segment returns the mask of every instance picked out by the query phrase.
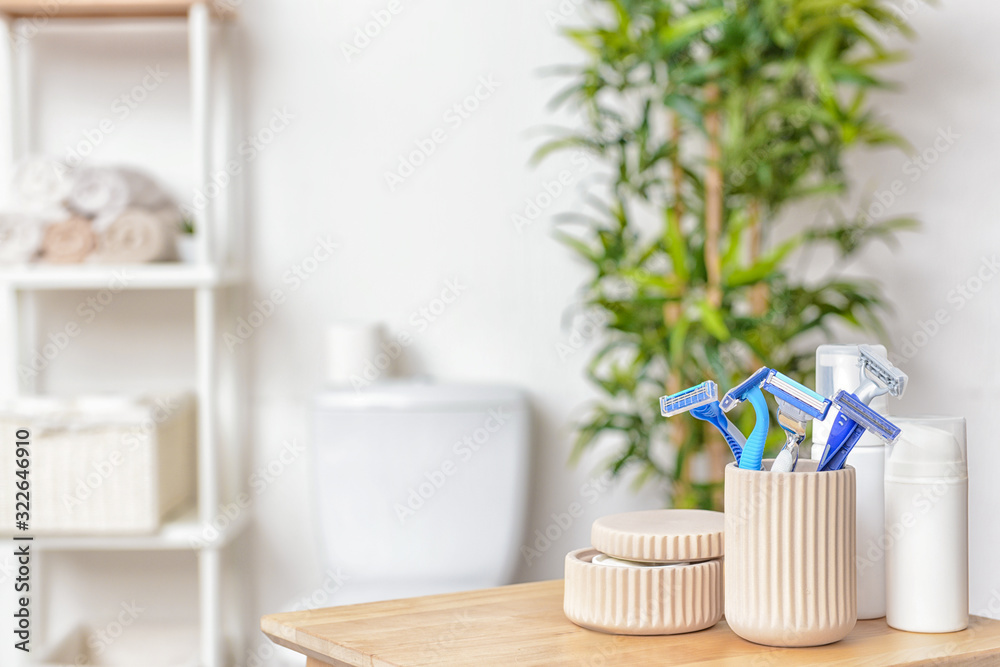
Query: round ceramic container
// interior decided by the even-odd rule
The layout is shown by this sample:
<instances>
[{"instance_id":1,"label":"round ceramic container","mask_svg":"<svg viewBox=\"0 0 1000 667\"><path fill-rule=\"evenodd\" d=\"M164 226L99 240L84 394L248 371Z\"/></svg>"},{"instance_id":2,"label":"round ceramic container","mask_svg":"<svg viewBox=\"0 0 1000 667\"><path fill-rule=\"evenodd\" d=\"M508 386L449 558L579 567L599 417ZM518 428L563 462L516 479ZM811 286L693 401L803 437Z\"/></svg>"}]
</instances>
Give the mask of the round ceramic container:
<instances>
[{"instance_id":1,"label":"round ceramic container","mask_svg":"<svg viewBox=\"0 0 1000 667\"><path fill-rule=\"evenodd\" d=\"M724 606L723 583L723 543L725 522L723 513L698 510L655 510L607 516L597 520L592 529L593 547L573 551L566 556L564 612L571 621L586 628L615 634L648 635L676 634L706 629L721 620Z\"/></svg>"}]
</instances>

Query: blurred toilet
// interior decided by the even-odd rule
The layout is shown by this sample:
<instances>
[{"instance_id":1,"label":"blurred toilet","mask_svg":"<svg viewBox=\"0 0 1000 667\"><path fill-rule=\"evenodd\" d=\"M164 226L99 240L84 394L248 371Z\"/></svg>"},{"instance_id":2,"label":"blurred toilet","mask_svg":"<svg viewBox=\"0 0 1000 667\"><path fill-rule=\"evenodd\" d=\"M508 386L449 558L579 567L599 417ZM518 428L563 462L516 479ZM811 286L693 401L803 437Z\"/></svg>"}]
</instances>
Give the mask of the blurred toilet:
<instances>
[{"instance_id":1,"label":"blurred toilet","mask_svg":"<svg viewBox=\"0 0 1000 667\"><path fill-rule=\"evenodd\" d=\"M452 385L413 381L376 382L360 391L349 387L329 390L315 398L313 432L313 470L324 568L342 573L345 582L331 602L345 604L497 586L510 582L516 568L525 521L529 462L529 415L522 392L502 386Z\"/></svg>"}]
</instances>

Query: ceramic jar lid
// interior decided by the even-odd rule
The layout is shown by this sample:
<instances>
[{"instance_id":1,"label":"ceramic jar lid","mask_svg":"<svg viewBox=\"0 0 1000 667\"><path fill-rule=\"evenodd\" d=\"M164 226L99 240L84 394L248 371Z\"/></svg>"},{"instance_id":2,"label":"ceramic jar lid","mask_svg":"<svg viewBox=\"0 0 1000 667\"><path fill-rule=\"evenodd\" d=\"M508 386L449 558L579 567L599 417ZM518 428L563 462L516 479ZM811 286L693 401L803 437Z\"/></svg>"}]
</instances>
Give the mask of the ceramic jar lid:
<instances>
[{"instance_id":1,"label":"ceramic jar lid","mask_svg":"<svg viewBox=\"0 0 1000 667\"><path fill-rule=\"evenodd\" d=\"M594 549L613 558L646 563L675 563L694 562L722 558L724 550L725 515L720 512L685 509L665 509L625 513L598 518L592 526L591 540Z\"/></svg>"}]
</instances>

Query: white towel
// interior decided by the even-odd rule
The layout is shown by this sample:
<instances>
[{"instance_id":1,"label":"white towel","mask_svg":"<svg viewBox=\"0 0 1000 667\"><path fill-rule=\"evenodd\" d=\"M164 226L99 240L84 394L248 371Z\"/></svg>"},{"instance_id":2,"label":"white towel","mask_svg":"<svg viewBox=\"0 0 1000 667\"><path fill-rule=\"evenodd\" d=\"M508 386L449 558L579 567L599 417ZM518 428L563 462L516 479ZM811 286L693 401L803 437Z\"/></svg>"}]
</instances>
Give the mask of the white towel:
<instances>
[{"instance_id":1,"label":"white towel","mask_svg":"<svg viewBox=\"0 0 1000 667\"><path fill-rule=\"evenodd\" d=\"M13 177L12 192L15 208L35 215L46 221L55 221L64 220L68 217L63 206L64 201L69 195L73 186L72 174L69 168L56 160L41 156L32 156L20 162Z\"/></svg>"},{"instance_id":2,"label":"white towel","mask_svg":"<svg viewBox=\"0 0 1000 667\"><path fill-rule=\"evenodd\" d=\"M175 257L175 237L179 221L177 210L172 208L158 211L129 208L101 232L98 241L98 249L93 260L100 262L130 264L167 260Z\"/></svg>"},{"instance_id":3,"label":"white towel","mask_svg":"<svg viewBox=\"0 0 1000 667\"><path fill-rule=\"evenodd\" d=\"M173 204L172 199L152 178L134 169L124 168L90 167L81 169L75 174L73 185L67 200L69 208L76 213L92 218L93 225L96 232L102 233L129 208L159 209Z\"/></svg>"},{"instance_id":4,"label":"white towel","mask_svg":"<svg viewBox=\"0 0 1000 667\"><path fill-rule=\"evenodd\" d=\"M28 263L36 256L42 245L44 226L43 222L36 216L28 213L6 212L0 214L0 264L11 265Z\"/></svg>"}]
</instances>

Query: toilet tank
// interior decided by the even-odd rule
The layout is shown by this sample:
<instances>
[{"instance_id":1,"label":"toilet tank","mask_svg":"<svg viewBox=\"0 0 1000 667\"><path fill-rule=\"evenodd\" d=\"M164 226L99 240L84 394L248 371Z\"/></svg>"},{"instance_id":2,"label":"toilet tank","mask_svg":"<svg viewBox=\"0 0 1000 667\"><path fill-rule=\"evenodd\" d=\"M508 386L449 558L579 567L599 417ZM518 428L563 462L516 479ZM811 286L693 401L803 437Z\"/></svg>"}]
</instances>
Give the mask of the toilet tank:
<instances>
[{"instance_id":1,"label":"toilet tank","mask_svg":"<svg viewBox=\"0 0 1000 667\"><path fill-rule=\"evenodd\" d=\"M319 395L314 406L313 466L323 557L328 567L339 569L345 578L340 603L404 597L508 584L516 567L525 522L529 460L529 416L524 394L510 387L397 382L371 386L361 391L347 388Z\"/></svg>"}]
</instances>

